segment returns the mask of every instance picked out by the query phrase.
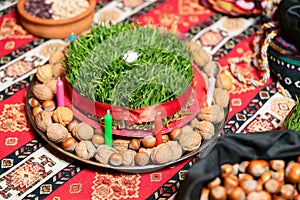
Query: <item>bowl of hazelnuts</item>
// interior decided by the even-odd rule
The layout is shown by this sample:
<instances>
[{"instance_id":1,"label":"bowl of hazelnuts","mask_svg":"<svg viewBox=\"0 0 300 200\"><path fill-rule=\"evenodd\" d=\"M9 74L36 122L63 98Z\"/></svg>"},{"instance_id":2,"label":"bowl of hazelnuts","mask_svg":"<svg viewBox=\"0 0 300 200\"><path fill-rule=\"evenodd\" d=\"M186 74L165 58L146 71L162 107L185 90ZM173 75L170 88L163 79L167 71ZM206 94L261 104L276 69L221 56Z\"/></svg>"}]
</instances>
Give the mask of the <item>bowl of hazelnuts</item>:
<instances>
[{"instance_id":1,"label":"bowl of hazelnuts","mask_svg":"<svg viewBox=\"0 0 300 200\"><path fill-rule=\"evenodd\" d=\"M295 131L281 130L277 130L260 133L230 134L221 136L213 149L204 159L200 160L190 168L186 180L182 183L178 192L177 199L183 199L188 200L192 199L209 200L238 200L242 199L253 200L283 200L292 199L296 200L300 199L300 151L299 147L300 143L300 133Z\"/></svg>"},{"instance_id":2,"label":"bowl of hazelnuts","mask_svg":"<svg viewBox=\"0 0 300 200\"><path fill-rule=\"evenodd\" d=\"M75 1L67 0L19 0L17 4L17 9L19 14L19 18L22 25L27 31L37 36L47 38L64 38L69 37L71 33L79 34L86 30L91 26L93 18L96 1L94 0L77 0Z\"/></svg>"}]
</instances>

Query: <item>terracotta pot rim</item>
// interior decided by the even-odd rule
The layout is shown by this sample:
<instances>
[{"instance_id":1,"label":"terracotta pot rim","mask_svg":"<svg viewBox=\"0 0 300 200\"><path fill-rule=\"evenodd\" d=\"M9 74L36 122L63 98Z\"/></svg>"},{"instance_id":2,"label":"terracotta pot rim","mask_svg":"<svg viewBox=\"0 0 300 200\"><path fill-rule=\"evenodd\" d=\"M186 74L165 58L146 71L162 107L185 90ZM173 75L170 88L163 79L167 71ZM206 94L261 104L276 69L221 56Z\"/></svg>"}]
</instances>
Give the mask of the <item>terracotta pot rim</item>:
<instances>
[{"instance_id":1,"label":"terracotta pot rim","mask_svg":"<svg viewBox=\"0 0 300 200\"><path fill-rule=\"evenodd\" d=\"M69 18L57 20L49 19L45 19L36 17L30 14L26 11L24 7L25 3L28 0L19 0L17 4L17 9L20 15L25 19L29 21L35 22L37 24L41 24L51 26L55 26L64 24L68 24L86 17L87 16L92 12L94 12L95 4L96 6L96 1L94 0L88 0L90 5L89 6L85 11L76 16Z\"/></svg>"}]
</instances>

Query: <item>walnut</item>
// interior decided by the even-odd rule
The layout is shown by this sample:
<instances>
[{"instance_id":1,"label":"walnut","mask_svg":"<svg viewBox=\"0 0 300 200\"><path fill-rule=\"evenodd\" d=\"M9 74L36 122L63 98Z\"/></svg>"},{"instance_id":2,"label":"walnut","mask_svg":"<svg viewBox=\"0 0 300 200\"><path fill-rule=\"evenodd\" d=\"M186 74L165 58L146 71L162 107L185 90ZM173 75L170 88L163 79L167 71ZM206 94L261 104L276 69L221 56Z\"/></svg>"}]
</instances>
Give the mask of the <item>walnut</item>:
<instances>
[{"instance_id":1,"label":"walnut","mask_svg":"<svg viewBox=\"0 0 300 200\"><path fill-rule=\"evenodd\" d=\"M35 115L35 123L37 127L41 130L45 132L49 126L53 123L52 120L52 116L51 112L45 111L43 110L39 112Z\"/></svg>"},{"instance_id":2,"label":"walnut","mask_svg":"<svg viewBox=\"0 0 300 200\"><path fill-rule=\"evenodd\" d=\"M118 152L117 150L112 147L105 145L100 145L96 150L94 157L97 161L103 164L107 164L109 163L109 159L112 154Z\"/></svg>"},{"instance_id":3,"label":"walnut","mask_svg":"<svg viewBox=\"0 0 300 200\"><path fill-rule=\"evenodd\" d=\"M198 125L197 130L200 135L201 135L203 139L210 139L214 134L214 126L211 122L207 121L201 121Z\"/></svg>"},{"instance_id":4,"label":"walnut","mask_svg":"<svg viewBox=\"0 0 300 200\"><path fill-rule=\"evenodd\" d=\"M54 142L57 143L64 141L67 137L68 136L68 132L67 128L62 125L58 123L52 123L47 129L46 134L49 140Z\"/></svg>"},{"instance_id":5,"label":"walnut","mask_svg":"<svg viewBox=\"0 0 300 200\"><path fill-rule=\"evenodd\" d=\"M205 73L206 73L208 77L215 77L219 75L220 71L220 67L219 63L214 61L211 61L209 62L205 65L203 69Z\"/></svg>"},{"instance_id":6,"label":"walnut","mask_svg":"<svg viewBox=\"0 0 300 200\"><path fill-rule=\"evenodd\" d=\"M202 140L202 139L201 135L194 131L192 127L187 125L181 128L182 132L182 133L179 139L179 143L183 150L188 151L193 151L199 148L201 144Z\"/></svg>"},{"instance_id":7,"label":"walnut","mask_svg":"<svg viewBox=\"0 0 300 200\"><path fill-rule=\"evenodd\" d=\"M96 149L94 145L93 145L91 141L85 140L80 141L77 145L76 144L75 151L76 155L82 158L87 160L91 158L95 155Z\"/></svg>"},{"instance_id":8,"label":"walnut","mask_svg":"<svg viewBox=\"0 0 300 200\"><path fill-rule=\"evenodd\" d=\"M209 121L213 123L218 123L225 119L225 115L223 107L217 104L215 104L213 105L208 107L204 107L202 108L200 113L198 114L198 118L201 120Z\"/></svg>"},{"instance_id":9,"label":"walnut","mask_svg":"<svg viewBox=\"0 0 300 200\"><path fill-rule=\"evenodd\" d=\"M53 75L55 78L61 77L65 72L66 70L64 66L63 67L62 63L57 63L52 65Z\"/></svg>"},{"instance_id":10,"label":"walnut","mask_svg":"<svg viewBox=\"0 0 300 200\"><path fill-rule=\"evenodd\" d=\"M182 156L182 152L183 154L182 148L178 142L179 141L170 141L166 143L171 149L172 151L171 157L171 161L177 160L178 159Z\"/></svg>"},{"instance_id":11,"label":"walnut","mask_svg":"<svg viewBox=\"0 0 300 200\"><path fill-rule=\"evenodd\" d=\"M160 164L164 164L171 161L172 157L173 157L172 152L172 150L170 146L165 143L163 143L154 148L151 154L151 160L155 163Z\"/></svg>"},{"instance_id":12,"label":"walnut","mask_svg":"<svg viewBox=\"0 0 300 200\"><path fill-rule=\"evenodd\" d=\"M58 50L58 51L55 52L50 56L49 61L50 64L55 64L65 60L65 56L63 52Z\"/></svg>"},{"instance_id":13,"label":"walnut","mask_svg":"<svg viewBox=\"0 0 300 200\"><path fill-rule=\"evenodd\" d=\"M47 85L43 84L37 84L33 86L32 91L34 95L37 99L41 101L48 100L52 100L54 97L54 95L52 91Z\"/></svg>"},{"instance_id":14,"label":"walnut","mask_svg":"<svg viewBox=\"0 0 300 200\"><path fill-rule=\"evenodd\" d=\"M192 51L191 53L196 64L201 67L205 66L206 64L212 60L212 56L204 50L202 49L201 49L197 51Z\"/></svg>"},{"instance_id":15,"label":"walnut","mask_svg":"<svg viewBox=\"0 0 300 200\"><path fill-rule=\"evenodd\" d=\"M125 166L133 166L135 165L134 158L137 153L136 152L136 151L129 149L125 151L122 151L121 153L123 156L123 163L121 163Z\"/></svg>"},{"instance_id":16,"label":"walnut","mask_svg":"<svg viewBox=\"0 0 300 200\"><path fill-rule=\"evenodd\" d=\"M73 128L72 132L73 136L80 140L88 140L92 138L94 134L94 129L89 125L84 122L82 122L78 124Z\"/></svg>"},{"instance_id":17,"label":"walnut","mask_svg":"<svg viewBox=\"0 0 300 200\"><path fill-rule=\"evenodd\" d=\"M39 81L43 83L47 82L48 81L52 78L53 75L52 66L51 64L47 64L37 67L37 69L36 76Z\"/></svg>"},{"instance_id":18,"label":"walnut","mask_svg":"<svg viewBox=\"0 0 300 200\"><path fill-rule=\"evenodd\" d=\"M56 110L53 111L53 113L52 117L53 121L61 124L64 126L65 126L71 122L73 118L73 114L71 110L72 109L70 109L66 107L57 107Z\"/></svg>"},{"instance_id":19,"label":"walnut","mask_svg":"<svg viewBox=\"0 0 300 200\"><path fill-rule=\"evenodd\" d=\"M45 84L52 90L53 94L56 94L56 87L57 79L52 79L48 80Z\"/></svg>"},{"instance_id":20,"label":"walnut","mask_svg":"<svg viewBox=\"0 0 300 200\"><path fill-rule=\"evenodd\" d=\"M214 98L214 102L219 105L223 107L227 107L229 102L229 94L228 90L227 90L223 88L215 88L213 98Z\"/></svg>"},{"instance_id":21,"label":"walnut","mask_svg":"<svg viewBox=\"0 0 300 200\"><path fill-rule=\"evenodd\" d=\"M130 141L131 140L119 139L115 139L117 140L113 140L113 147L116 149L120 151L124 151L128 149Z\"/></svg>"}]
</instances>

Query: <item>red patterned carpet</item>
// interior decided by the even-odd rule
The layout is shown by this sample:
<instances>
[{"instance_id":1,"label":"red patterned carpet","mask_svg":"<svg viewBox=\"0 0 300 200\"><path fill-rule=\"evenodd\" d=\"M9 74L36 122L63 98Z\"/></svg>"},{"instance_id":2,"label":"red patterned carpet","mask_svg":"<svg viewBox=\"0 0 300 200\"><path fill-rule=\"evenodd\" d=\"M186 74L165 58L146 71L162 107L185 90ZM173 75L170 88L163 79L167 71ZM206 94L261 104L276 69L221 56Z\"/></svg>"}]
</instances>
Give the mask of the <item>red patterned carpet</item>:
<instances>
[{"instance_id":1,"label":"red patterned carpet","mask_svg":"<svg viewBox=\"0 0 300 200\"><path fill-rule=\"evenodd\" d=\"M31 129L26 117L25 104L25 94L37 66L41 63L54 51L62 45L61 40L50 40L33 36L23 29L19 22L16 10L15 1L4 0L0 5L0 109L0 157L1 161L0 174L0 199L11 199L16 194L22 199L46 199L50 200L81 199L168 199L176 193L189 168L198 158L197 156L160 170L146 173L128 174L90 166L75 160L69 159L53 150ZM223 135L230 132L239 133L279 129L285 117L294 105L294 101L281 95L278 91L272 78L260 87L249 86L239 82L231 75L229 64L232 58L252 54L251 43L256 32L260 25L254 18L231 18L203 7L195 0L138 0L126 1L120 0L116 1L98 1L94 20L111 20L118 22L125 20L166 27L170 29L175 29L200 41L213 56L214 60L220 63L222 72L226 73L232 78L233 86L230 92L230 110L227 122L223 130ZM259 73L251 66L243 66L238 69L241 74L250 79L257 79Z\"/></svg>"}]
</instances>

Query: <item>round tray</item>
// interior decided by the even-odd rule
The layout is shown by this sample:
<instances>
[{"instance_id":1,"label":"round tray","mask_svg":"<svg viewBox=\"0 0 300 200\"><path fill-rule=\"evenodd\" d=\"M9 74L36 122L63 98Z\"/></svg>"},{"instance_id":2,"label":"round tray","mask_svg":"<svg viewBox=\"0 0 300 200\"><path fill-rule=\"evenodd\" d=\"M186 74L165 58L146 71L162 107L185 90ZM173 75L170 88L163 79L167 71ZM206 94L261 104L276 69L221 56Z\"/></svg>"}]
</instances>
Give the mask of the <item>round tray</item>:
<instances>
[{"instance_id":1,"label":"round tray","mask_svg":"<svg viewBox=\"0 0 300 200\"><path fill-rule=\"evenodd\" d=\"M31 15L25 10L24 5L27 0L19 0L17 6L18 11L20 15L20 21L22 25L26 30L35 35L46 38L64 38L69 37L71 33L79 34L86 30L91 26L94 14L94 10L96 5L96 0L88 0L90 5L86 10L77 16L65 19L58 20L46 19L35 17Z\"/></svg>"},{"instance_id":2,"label":"round tray","mask_svg":"<svg viewBox=\"0 0 300 200\"><path fill-rule=\"evenodd\" d=\"M228 107L224 108L225 118L220 123L214 124L215 133L211 139L207 140L203 140L201 146L196 150L190 152L186 152L178 159L174 161L171 161L167 163L159 165L160 164L150 164L143 166L114 166L100 163L94 160L89 160L83 159L72 153L64 150L60 145L53 142L48 139L45 133L36 126L34 117L32 114L31 107L28 102L32 95L32 88L36 80L36 77L34 77L29 86L26 95L26 111L31 125L36 133L52 147L60 152L66 156L94 166L110 169L116 170L129 173L142 173L149 172L164 168L168 166L172 165L189 158L199 153L199 157L203 157L207 155L214 146L217 141L226 121L228 115L229 109Z\"/></svg>"}]
</instances>

